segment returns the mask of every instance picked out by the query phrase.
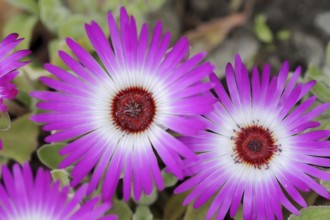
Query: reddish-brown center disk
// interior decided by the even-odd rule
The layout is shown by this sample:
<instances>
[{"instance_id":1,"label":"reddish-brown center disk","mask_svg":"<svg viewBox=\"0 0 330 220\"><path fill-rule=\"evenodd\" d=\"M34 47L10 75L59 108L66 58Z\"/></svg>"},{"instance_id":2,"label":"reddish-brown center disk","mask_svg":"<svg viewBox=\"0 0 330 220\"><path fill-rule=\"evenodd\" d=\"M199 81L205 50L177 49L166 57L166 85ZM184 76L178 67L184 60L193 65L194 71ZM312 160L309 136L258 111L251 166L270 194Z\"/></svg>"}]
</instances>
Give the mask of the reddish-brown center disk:
<instances>
[{"instance_id":1,"label":"reddish-brown center disk","mask_svg":"<svg viewBox=\"0 0 330 220\"><path fill-rule=\"evenodd\" d=\"M111 108L111 114L114 121L115 126L119 127L122 130L131 133L136 133L141 132L148 128L153 121L155 116L156 106L151 94L143 88L135 87L122 90L116 94L113 100Z\"/></svg>"},{"instance_id":2,"label":"reddish-brown center disk","mask_svg":"<svg viewBox=\"0 0 330 220\"><path fill-rule=\"evenodd\" d=\"M234 150L236 155L237 162L246 163L255 167L262 167L263 165L267 165L270 160L274 154L277 150L277 146L273 137L269 130L257 125L253 125L240 129L237 133L235 140L235 146Z\"/></svg>"}]
</instances>

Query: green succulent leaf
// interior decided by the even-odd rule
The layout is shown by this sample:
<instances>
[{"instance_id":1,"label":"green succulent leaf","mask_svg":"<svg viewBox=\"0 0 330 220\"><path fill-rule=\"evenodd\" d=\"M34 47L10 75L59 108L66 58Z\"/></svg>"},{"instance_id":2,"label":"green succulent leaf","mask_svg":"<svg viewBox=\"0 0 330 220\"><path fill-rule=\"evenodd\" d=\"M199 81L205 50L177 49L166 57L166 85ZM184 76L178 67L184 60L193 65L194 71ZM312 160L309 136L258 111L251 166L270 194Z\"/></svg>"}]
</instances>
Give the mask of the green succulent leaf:
<instances>
[{"instance_id":1,"label":"green succulent leaf","mask_svg":"<svg viewBox=\"0 0 330 220\"><path fill-rule=\"evenodd\" d=\"M326 188L329 193L330 191L330 181L320 180L320 184ZM330 172L329 168L328 170L327 168L325 171Z\"/></svg>"},{"instance_id":2,"label":"green succulent leaf","mask_svg":"<svg viewBox=\"0 0 330 220\"><path fill-rule=\"evenodd\" d=\"M182 193L171 196L166 203L164 209L164 219L169 220L176 220L181 219L187 208L187 207L182 205L185 199L188 194L188 192L184 192L186 193ZM205 219L205 218L206 217L202 218Z\"/></svg>"},{"instance_id":3,"label":"green succulent leaf","mask_svg":"<svg viewBox=\"0 0 330 220\"><path fill-rule=\"evenodd\" d=\"M84 14L97 13L98 11L98 6L100 3L100 1L81 0L80 0L66 0L68 6L73 12L78 13ZM114 2L112 1L104 1L107 2Z\"/></svg>"},{"instance_id":4,"label":"green succulent leaf","mask_svg":"<svg viewBox=\"0 0 330 220\"><path fill-rule=\"evenodd\" d=\"M315 67L316 66L310 65L305 76L307 81L313 80L317 80L317 82L315 86L311 89L311 92L318 97L321 101L325 102L329 102L330 100L330 85L328 84L329 80L327 79L326 75L323 74L322 71Z\"/></svg>"},{"instance_id":5,"label":"green succulent leaf","mask_svg":"<svg viewBox=\"0 0 330 220\"><path fill-rule=\"evenodd\" d=\"M288 219L289 220L308 220L312 219L323 220L329 220L330 218L330 206L310 206L312 207L305 208L301 210L300 216L297 216L292 214Z\"/></svg>"},{"instance_id":6,"label":"green succulent leaf","mask_svg":"<svg viewBox=\"0 0 330 220\"><path fill-rule=\"evenodd\" d=\"M118 216L118 220L125 220L132 219L132 212L130 208L127 203L121 200L115 199L113 202L113 204L110 211L109 210L109 214L116 214Z\"/></svg>"},{"instance_id":7,"label":"green succulent leaf","mask_svg":"<svg viewBox=\"0 0 330 220\"><path fill-rule=\"evenodd\" d=\"M10 129L11 125L11 120L9 115L7 111L5 112L0 111L0 132L2 131L6 131Z\"/></svg>"},{"instance_id":8,"label":"green succulent leaf","mask_svg":"<svg viewBox=\"0 0 330 220\"><path fill-rule=\"evenodd\" d=\"M171 187L175 185L178 181L178 180L175 176L170 173L164 172L163 170L162 175L164 182L165 187Z\"/></svg>"},{"instance_id":9,"label":"green succulent leaf","mask_svg":"<svg viewBox=\"0 0 330 220\"><path fill-rule=\"evenodd\" d=\"M211 205L212 200L210 200L207 202L202 206L198 208L197 209L193 208L193 204L191 204L187 207L187 211L186 212L183 220L200 219L205 219L210 205ZM215 217L214 217L211 219L215 219Z\"/></svg>"},{"instance_id":10,"label":"green succulent leaf","mask_svg":"<svg viewBox=\"0 0 330 220\"><path fill-rule=\"evenodd\" d=\"M37 137L39 132L39 128L36 124L29 120L30 114L26 114L14 120L10 129L6 132L0 132L0 137L3 142L3 148L0 152L0 156L13 159L20 163L30 160L31 155L36 148L37 144Z\"/></svg>"},{"instance_id":11,"label":"green succulent leaf","mask_svg":"<svg viewBox=\"0 0 330 220\"><path fill-rule=\"evenodd\" d=\"M234 217L234 220L242 220L243 218L243 208L241 204L240 206L236 213Z\"/></svg>"},{"instance_id":12,"label":"green succulent leaf","mask_svg":"<svg viewBox=\"0 0 330 220\"><path fill-rule=\"evenodd\" d=\"M273 34L271 30L267 24L266 21L266 17L263 15L259 15L255 18L254 25L254 29L255 33L259 40L265 43L272 43L273 41Z\"/></svg>"},{"instance_id":13,"label":"green succulent leaf","mask_svg":"<svg viewBox=\"0 0 330 220\"><path fill-rule=\"evenodd\" d=\"M158 197L158 191L154 188L151 194L147 196L148 195L142 194L142 195L140 199L141 200L136 201L138 204L143 205L150 205L154 203Z\"/></svg>"},{"instance_id":14,"label":"green succulent leaf","mask_svg":"<svg viewBox=\"0 0 330 220\"><path fill-rule=\"evenodd\" d=\"M34 99L28 94L31 92L40 89L46 89L45 85L41 85L40 81L36 80L41 76L44 75L44 76L48 74L46 73L49 73L44 70L31 68L31 65L28 65L21 68L21 72L14 80L15 85L16 85L19 92L16 98L18 100L26 106L30 108L31 109L35 109L36 99Z\"/></svg>"},{"instance_id":15,"label":"green succulent leaf","mask_svg":"<svg viewBox=\"0 0 330 220\"><path fill-rule=\"evenodd\" d=\"M37 0L7 0L9 3L20 8L29 12L37 15L39 10L38 7Z\"/></svg>"},{"instance_id":16,"label":"green succulent leaf","mask_svg":"<svg viewBox=\"0 0 330 220\"><path fill-rule=\"evenodd\" d=\"M71 16L60 24L58 34L59 32L59 37L65 39L66 37L70 37L76 39L86 35L85 33L84 24L85 23L89 21L89 20L86 16L78 14Z\"/></svg>"},{"instance_id":17,"label":"green succulent leaf","mask_svg":"<svg viewBox=\"0 0 330 220\"><path fill-rule=\"evenodd\" d=\"M61 59L58 54L59 49L60 50L70 53L70 49L69 48L66 44L64 39L56 39L52 41L51 41L48 46L48 50L50 55L50 59L51 63L62 68L67 69L68 69L67 67Z\"/></svg>"},{"instance_id":18,"label":"green succulent leaf","mask_svg":"<svg viewBox=\"0 0 330 220\"><path fill-rule=\"evenodd\" d=\"M29 97L29 93L25 92L26 91L19 90L19 92L17 96L16 97L17 101L18 100L26 106L32 107L30 106L34 105L32 103L32 99L30 95Z\"/></svg>"},{"instance_id":19,"label":"green succulent leaf","mask_svg":"<svg viewBox=\"0 0 330 220\"><path fill-rule=\"evenodd\" d=\"M57 143L55 144L47 144L40 147L37 151L38 158L39 158L41 162L51 169L55 169L58 168L59 163L62 161L63 157L59 155L59 151L66 145L63 143Z\"/></svg>"},{"instance_id":20,"label":"green succulent leaf","mask_svg":"<svg viewBox=\"0 0 330 220\"><path fill-rule=\"evenodd\" d=\"M315 193L317 192L311 191L309 192L301 192L302 197L303 197L306 202L308 206L310 206L314 205L316 201L319 197L319 194Z\"/></svg>"},{"instance_id":21,"label":"green succulent leaf","mask_svg":"<svg viewBox=\"0 0 330 220\"><path fill-rule=\"evenodd\" d=\"M38 20L37 16L33 15L25 14L18 14L9 19L4 28L4 34L7 35L11 33L18 33L20 38L24 38L24 39L17 47L18 51L20 49L25 49L29 47L32 37L32 33L35 26Z\"/></svg>"},{"instance_id":22,"label":"green succulent leaf","mask_svg":"<svg viewBox=\"0 0 330 220\"><path fill-rule=\"evenodd\" d=\"M120 4L123 5L123 1L120 0L113 0L111 1L102 1L99 3L100 9L102 12L106 12L111 11L112 13L118 8L119 2L120 1Z\"/></svg>"},{"instance_id":23,"label":"green succulent leaf","mask_svg":"<svg viewBox=\"0 0 330 220\"><path fill-rule=\"evenodd\" d=\"M322 114L317 117L316 120L322 124L318 127L316 128L319 130L330 130L330 109L326 111ZM315 107L320 105L321 103L320 101L316 101L312 107Z\"/></svg>"},{"instance_id":24,"label":"green succulent leaf","mask_svg":"<svg viewBox=\"0 0 330 220\"><path fill-rule=\"evenodd\" d=\"M54 33L58 33L57 32L61 24L70 16L70 12L63 4L62 0L39 0L40 18L43 23L48 29Z\"/></svg>"},{"instance_id":25,"label":"green succulent leaf","mask_svg":"<svg viewBox=\"0 0 330 220\"><path fill-rule=\"evenodd\" d=\"M319 69L313 65L310 65L308 68L306 75L307 80L316 80L323 77L324 76L320 69Z\"/></svg>"},{"instance_id":26,"label":"green succulent leaf","mask_svg":"<svg viewBox=\"0 0 330 220\"><path fill-rule=\"evenodd\" d=\"M139 205L136 209L136 210L133 216L133 220L153 220L153 215L150 210L148 206Z\"/></svg>"},{"instance_id":27,"label":"green succulent leaf","mask_svg":"<svg viewBox=\"0 0 330 220\"><path fill-rule=\"evenodd\" d=\"M61 184L61 186L64 186L69 185L70 181L68 172L64 169L55 169L50 171L53 179L55 181L59 180Z\"/></svg>"},{"instance_id":28,"label":"green succulent leaf","mask_svg":"<svg viewBox=\"0 0 330 220\"><path fill-rule=\"evenodd\" d=\"M279 30L281 31L277 32L277 38L282 41L286 41L289 40L290 36L291 36L291 32L288 30Z\"/></svg>"},{"instance_id":29,"label":"green succulent leaf","mask_svg":"<svg viewBox=\"0 0 330 220\"><path fill-rule=\"evenodd\" d=\"M90 17L78 14L77 15L73 15L68 18L63 22L60 24L58 32L60 38L64 39L67 37L73 38L75 40L83 47L88 51L92 51L94 49L93 48L85 32L84 24L86 23L90 23L91 19Z\"/></svg>"},{"instance_id":30,"label":"green succulent leaf","mask_svg":"<svg viewBox=\"0 0 330 220\"><path fill-rule=\"evenodd\" d=\"M328 181L321 180L320 183L320 184L326 188L329 193L330 191L330 182Z\"/></svg>"}]
</instances>

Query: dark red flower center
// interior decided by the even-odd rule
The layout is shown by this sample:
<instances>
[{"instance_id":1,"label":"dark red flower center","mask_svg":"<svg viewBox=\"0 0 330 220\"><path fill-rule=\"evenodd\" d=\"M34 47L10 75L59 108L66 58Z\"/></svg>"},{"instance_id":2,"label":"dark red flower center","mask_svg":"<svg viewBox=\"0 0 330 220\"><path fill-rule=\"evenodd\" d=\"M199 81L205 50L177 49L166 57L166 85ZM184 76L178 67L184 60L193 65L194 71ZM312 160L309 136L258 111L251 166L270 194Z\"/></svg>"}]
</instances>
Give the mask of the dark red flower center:
<instances>
[{"instance_id":1,"label":"dark red flower center","mask_svg":"<svg viewBox=\"0 0 330 220\"><path fill-rule=\"evenodd\" d=\"M235 154L235 162L240 163L245 163L259 168L268 164L272 157L279 147L275 142L275 140L271 132L263 127L258 125L253 125L246 127L242 128L236 133L234 150Z\"/></svg>"},{"instance_id":2,"label":"dark red flower center","mask_svg":"<svg viewBox=\"0 0 330 220\"><path fill-rule=\"evenodd\" d=\"M112 102L111 110L111 114L114 121L115 126L119 128L123 131L131 133L136 133L141 132L147 129L153 121L155 116L156 106L151 93L142 88L136 87L126 89L122 90L116 94Z\"/></svg>"}]
</instances>

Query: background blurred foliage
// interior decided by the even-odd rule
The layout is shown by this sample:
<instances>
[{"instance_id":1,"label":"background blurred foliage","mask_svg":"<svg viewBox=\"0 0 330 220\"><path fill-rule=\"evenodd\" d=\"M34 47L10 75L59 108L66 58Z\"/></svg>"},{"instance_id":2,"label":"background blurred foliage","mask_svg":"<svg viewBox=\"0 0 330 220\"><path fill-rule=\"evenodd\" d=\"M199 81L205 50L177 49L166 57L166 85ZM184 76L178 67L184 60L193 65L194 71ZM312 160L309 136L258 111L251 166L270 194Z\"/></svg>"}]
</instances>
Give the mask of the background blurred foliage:
<instances>
[{"instance_id":1,"label":"background blurred foliage","mask_svg":"<svg viewBox=\"0 0 330 220\"><path fill-rule=\"evenodd\" d=\"M21 69L21 73L14 81L20 91L16 100L7 102L9 113L0 115L0 137L3 141L4 148L0 153L0 164L29 161L33 167L43 166L50 168L53 180L60 180L62 185L69 185L71 168L63 169L56 169L62 158L57 154L64 144L45 144L43 139L47 133L41 131L40 127L28 120L29 116L39 111L35 108L36 100L29 96L30 91L48 89L37 80L41 76L50 75L41 67L47 62L66 68L57 54L58 49L71 53L65 43L65 38L70 37L77 41L90 52L94 52L85 32L84 24L89 23L93 20L98 22L108 36L107 12L111 11L117 17L121 6L125 6L130 14L134 15L139 27L144 21L154 25L155 20L161 19L166 29L171 31L174 41L183 34L188 37L191 43L191 53L202 51L209 52L208 59L217 64L216 73L222 78L225 63L232 62L235 54L240 53L250 69L255 64L262 67L265 62L270 63L276 74L283 59L289 59L292 68L302 64L304 73L300 81L318 80L311 93L319 97L318 103L330 102L330 44L323 50L306 29L306 24L297 25L294 18L283 16L286 20L280 24L281 17L270 10L279 8L290 16L298 16L290 10L290 4L284 0L275 1L261 0L257 1L229 0L225 1L211 0L93 0L0 0L0 33L3 37L10 33L15 32L25 39L17 49L30 48L33 52L29 58L33 62ZM127 203L121 200L120 191L113 202L113 207L109 212L118 214L120 220L150 220L154 219L171 220L203 220L210 202L195 210L191 205L185 207L181 205L187 193L173 195L173 188L178 185L178 180L170 174L163 172L166 189L161 192L154 190L150 196L144 196L138 201L131 200ZM292 216L285 210L284 217L291 219L330 219L330 202L323 199L312 192L303 195L311 207L304 209L300 217ZM330 110L318 118L323 129L330 129ZM310 16L313 12L305 0L294 0L290 2L296 11L296 5L302 2L306 3L305 8L311 13L304 13L304 18ZM242 219L242 209L240 208L234 220ZM320 182L329 189L329 182ZM304 54L300 55L301 50Z\"/></svg>"},{"instance_id":2,"label":"background blurred foliage","mask_svg":"<svg viewBox=\"0 0 330 220\"><path fill-rule=\"evenodd\" d=\"M315 86L311 89L312 94L318 97L319 101L318 103L325 102L330 102L330 41L327 45L325 52L325 58L324 65L320 67L316 67L314 64L309 65L305 76L305 81L316 80L317 80L317 82ZM321 123L321 129L330 129L330 110L328 110L320 116L319 115L318 119Z\"/></svg>"},{"instance_id":3,"label":"background blurred foliage","mask_svg":"<svg viewBox=\"0 0 330 220\"><path fill-rule=\"evenodd\" d=\"M94 1L84 0L8 0L9 3L20 9L5 25L3 31L3 36L16 31L20 36L25 38L24 42L20 44L19 49L28 47L31 44L35 34L41 34L37 31L47 31L47 34L43 40L47 40L48 54L52 63L65 67L57 56L57 50L62 50L67 51L68 49L64 41L67 36L74 39L88 50L92 51L93 49L85 33L84 24L93 20L99 23L105 33L109 34L106 16L107 12L112 11L117 16L121 6L125 6L130 14L134 14L139 27L145 19L147 12L156 11L164 4L164 0L154 0L150 1L140 0L113 0L109 1L99 0Z\"/></svg>"}]
</instances>

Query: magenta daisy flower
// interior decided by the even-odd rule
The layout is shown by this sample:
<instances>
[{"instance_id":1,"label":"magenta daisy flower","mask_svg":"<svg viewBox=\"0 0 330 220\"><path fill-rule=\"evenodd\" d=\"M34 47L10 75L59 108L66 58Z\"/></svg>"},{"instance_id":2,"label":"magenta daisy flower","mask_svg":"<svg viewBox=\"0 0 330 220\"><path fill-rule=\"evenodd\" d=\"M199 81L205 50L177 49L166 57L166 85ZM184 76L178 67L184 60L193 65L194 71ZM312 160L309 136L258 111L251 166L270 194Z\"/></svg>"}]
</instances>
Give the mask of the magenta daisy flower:
<instances>
[{"instance_id":1,"label":"magenta daisy flower","mask_svg":"<svg viewBox=\"0 0 330 220\"><path fill-rule=\"evenodd\" d=\"M21 168L18 164L14 164L12 172L5 166L2 167L2 181L0 184L0 219L31 220L45 220L49 219L53 220L68 219L83 219L87 220L92 219L103 219L114 220L117 218L112 215L103 216L106 211L108 210L110 205L105 203L97 206L97 204L100 198L97 197L82 203L87 190L87 184L81 187L72 195L68 186L61 188L59 180L53 183L49 172L39 168L34 179L30 166L28 164L24 164Z\"/></svg>"},{"instance_id":2,"label":"magenta daisy flower","mask_svg":"<svg viewBox=\"0 0 330 220\"><path fill-rule=\"evenodd\" d=\"M16 97L17 93L16 86L10 82L16 77L18 73L16 70L29 62L25 62L19 61L31 52L28 50L21 50L16 52L10 53L24 38L17 39L18 35L16 34L11 34L6 37L3 40L0 44L0 55L1 53L0 62L0 111L5 112L7 107L3 103L4 99L12 99Z\"/></svg>"},{"instance_id":3,"label":"magenta daisy flower","mask_svg":"<svg viewBox=\"0 0 330 220\"><path fill-rule=\"evenodd\" d=\"M18 73L17 69L23 66L29 62L25 62L19 61L31 52L28 50L21 50L16 52L10 53L24 38L17 39L18 34L10 34L1 41L0 46L0 55L1 53L0 60L0 114L5 113L7 109L3 101L6 99L11 99L15 98L18 92L15 85L11 81L16 77ZM2 142L0 139L0 151L2 148Z\"/></svg>"},{"instance_id":4,"label":"magenta daisy flower","mask_svg":"<svg viewBox=\"0 0 330 220\"><path fill-rule=\"evenodd\" d=\"M235 63L235 71L229 63L226 68L226 79L229 96L215 75L211 75L211 80L215 85L215 91L219 100L211 113L206 114L202 117L207 123L206 131L197 135L193 138L183 137L182 141L191 147L198 155L199 160L186 162L192 173L192 177L176 188L175 193L192 190L185 200L184 204L194 202L194 207L199 207L213 197L212 202L208 210L206 219L211 219L215 214L217 219L223 219L227 211L233 218L242 200L244 219L272 219L276 218L282 219L281 207L283 206L294 214L299 214L298 210L288 198L290 196L295 202L303 207L307 205L299 191L308 191L313 190L322 196L329 199L330 195L315 179L330 180L330 174L322 170L320 166L330 167L330 160L323 157L330 157L329 149L330 143L327 139L330 135L330 130L321 130L311 131L310 128L318 127L319 123L312 120L330 107L329 102L310 109L316 98L312 97L298 103L316 82L312 81L305 84L297 83L301 70L299 67L288 80L289 65L285 61L277 77L270 78L270 66L266 65L260 77L257 68L253 69L251 82L246 68L237 55Z\"/></svg>"},{"instance_id":5,"label":"magenta daisy flower","mask_svg":"<svg viewBox=\"0 0 330 220\"><path fill-rule=\"evenodd\" d=\"M128 200L132 190L136 199L140 198L142 192L150 195L154 184L161 190L164 186L158 162L158 156L164 163L169 171L179 178L183 178L184 174L181 167L182 158L195 158L195 154L187 147L170 134L169 130L186 135L193 135L206 127L198 115L208 113L211 109L215 99L208 93L213 83L202 83L201 79L210 74L214 67L208 63L200 64L205 54L198 54L188 59L189 44L186 38L183 38L169 50L170 33L162 34L162 25L159 21L155 27L151 41L148 37L148 26L144 24L138 37L134 18L127 15L126 10L122 9L120 15L120 30L118 30L116 22L112 14L107 15L111 37L111 44L96 22L85 26L89 38L100 60L101 64L73 40L67 38L67 43L78 60L63 52L58 52L63 61L73 72L66 71L53 65L46 65L45 68L60 79L55 79L43 77L41 81L57 91L37 91L31 95L45 101L38 104L39 108L50 111L32 117L33 121L46 124L44 130L57 131L45 139L49 142L58 142L75 138L75 140L62 149L60 153L67 156L59 166L64 167L74 164L72 175L73 179L72 184L76 185L93 169L93 174L90 180L89 193L93 191L103 176L103 185L102 192L103 198L109 199L114 193L119 180L123 176L123 197Z\"/></svg>"}]
</instances>

